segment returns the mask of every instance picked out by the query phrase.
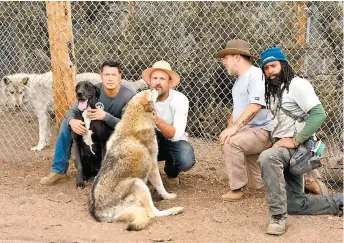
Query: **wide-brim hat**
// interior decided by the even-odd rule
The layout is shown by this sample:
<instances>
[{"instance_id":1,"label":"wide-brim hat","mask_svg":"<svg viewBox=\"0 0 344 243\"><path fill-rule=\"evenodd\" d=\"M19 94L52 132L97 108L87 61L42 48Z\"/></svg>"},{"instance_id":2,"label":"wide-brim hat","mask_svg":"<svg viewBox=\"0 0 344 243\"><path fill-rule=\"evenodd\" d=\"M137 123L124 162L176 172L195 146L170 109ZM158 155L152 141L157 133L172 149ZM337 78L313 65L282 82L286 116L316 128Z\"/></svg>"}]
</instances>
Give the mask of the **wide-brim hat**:
<instances>
[{"instance_id":1,"label":"wide-brim hat","mask_svg":"<svg viewBox=\"0 0 344 243\"><path fill-rule=\"evenodd\" d=\"M180 77L176 72L172 71L172 69L169 63L165 61L162 60L155 63L154 64L152 67L147 69L143 71L142 76L142 78L148 85L150 82L152 72L157 71L155 70L160 70L165 72L170 76L171 80L171 88L173 88L178 85L180 81Z\"/></svg>"},{"instance_id":2,"label":"wide-brim hat","mask_svg":"<svg viewBox=\"0 0 344 243\"><path fill-rule=\"evenodd\" d=\"M222 58L226 56L227 55L237 55L235 54L243 55L251 57L255 59L258 59L258 57L250 53L251 48L250 44L247 41L236 39L232 40L229 40L227 43L226 48L222 50L215 54L215 57L218 58Z\"/></svg>"}]
</instances>

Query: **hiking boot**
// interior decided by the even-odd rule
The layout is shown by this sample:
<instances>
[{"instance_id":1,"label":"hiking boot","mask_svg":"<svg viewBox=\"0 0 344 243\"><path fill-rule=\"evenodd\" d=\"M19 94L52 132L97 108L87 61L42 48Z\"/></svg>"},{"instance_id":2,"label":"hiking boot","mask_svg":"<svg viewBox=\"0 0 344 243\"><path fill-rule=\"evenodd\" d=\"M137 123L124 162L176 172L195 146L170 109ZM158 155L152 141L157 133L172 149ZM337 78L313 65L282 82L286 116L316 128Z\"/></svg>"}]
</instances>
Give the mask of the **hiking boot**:
<instances>
[{"instance_id":1,"label":"hiking boot","mask_svg":"<svg viewBox=\"0 0 344 243\"><path fill-rule=\"evenodd\" d=\"M305 174L304 175L304 186L306 190L304 191L309 192L311 192L318 195L326 196L329 194L328 189L324 182L323 183L322 178L320 172L316 169L315 169L310 172Z\"/></svg>"},{"instance_id":2,"label":"hiking boot","mask_svg":"<svg viewBox=\"0 0 344 243\"><path fill-rule=\"evenodd\" d=\"M244 193L242 189L238 189L236 190L231 190L227 193L221 196L222 199L226 201L237 201L243 198L244 197Z\"/></svg>"},{"instance_id":3,"label":"hiking boot","mask_svg":"<svg viewBox=\"0 0 344 243\"><path fill-rule=\"evenodd\" d=\"M287 216L286 214L280 214L276 215L272 215L271 218L270 223L268 226L267 234L272 235L280 235L284 234L286 230Z\"/></svg>"},{"instance_id":4,"label":"hiking boot","mask_svg":"<svg viewBox=\"0 0 344 243\"><path fill-rule=\"evenodd\" d=\"M179 186L180 182L180 181L179 177L171 178L167 177L166 180L167 184L171 186Z\"/></svg>"},{"instance_id":5,"label":"hiking boot","mask_svg":"<svg viewBox=\"0 0 344 243\"><path fill-rule=\"evenodd\" d=\"M51 172L49 175L42 178L39 183L42 185L45 185L50 186L54 185L58 183L63 183L68 181L68 178L66 174L62 174Z\"/></svg>"}]
</instances>

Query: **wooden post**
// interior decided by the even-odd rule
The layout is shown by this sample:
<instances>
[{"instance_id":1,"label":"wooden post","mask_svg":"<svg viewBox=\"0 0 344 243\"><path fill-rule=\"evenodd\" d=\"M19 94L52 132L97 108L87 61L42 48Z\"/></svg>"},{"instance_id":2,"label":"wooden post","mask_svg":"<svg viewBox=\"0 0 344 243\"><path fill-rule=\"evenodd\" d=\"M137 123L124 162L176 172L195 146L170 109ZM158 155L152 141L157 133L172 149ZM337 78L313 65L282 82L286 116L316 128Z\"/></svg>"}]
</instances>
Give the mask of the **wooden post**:
<instances>
[{"instance_id":1,"label":"wooden post","mask_svg":"<svg viewBox=\"0 0 344 243\"><path fill-rule=\"evenodd\" d=\"M69 1L46 1L47 14L48 18L48 28L50 47L52 66L53 79L54 99L56 112L56 125L59 127L67 111L75 101L75 92L74 92L76 80L76 73L75 58L71 17L71 6Z\"/></svg>"},{"instance_id":2,"label":"wooden post","mask_svg":"<svg viewBox=\"0 0 344 243\"><path fill-rule=\"evenodd\" d=\"M130 14L132 18L134 18L135 10L135 1L129 1Z\"/></svg>"},{"instance_id":3,"label":"wooden post","mask_svg":"<svg viewBox=\"0 0 344 243\"><path fill-rule=\"evenodd\" d=\"M307 18L307 6L305 2L299 2L297 3L298 19L298 24L297 22L298 32L296 38L299 53L300 52L301 52L301 56L297 63L296 67L295 68L297 72L297 73L302 74L304 75L305 70L304 69L305 63L304 59L306 42L306 38Z\"/></svg>"}]
</instances>

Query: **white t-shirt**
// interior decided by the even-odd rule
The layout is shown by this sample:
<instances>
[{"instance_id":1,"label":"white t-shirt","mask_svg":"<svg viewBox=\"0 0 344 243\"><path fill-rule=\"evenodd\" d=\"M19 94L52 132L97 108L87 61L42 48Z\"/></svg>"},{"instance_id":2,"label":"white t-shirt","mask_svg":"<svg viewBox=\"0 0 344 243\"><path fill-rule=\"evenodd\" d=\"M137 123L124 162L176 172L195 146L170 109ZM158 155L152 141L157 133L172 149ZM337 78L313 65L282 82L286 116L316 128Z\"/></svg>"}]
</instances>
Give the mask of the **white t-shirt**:
<instances>
[{"instance_id":1,"label":"white t-shirt","mask_svg":"<svg viewBox=\"0 0 344 243\"><path fill-rule=\"evenodd\" d=\"M171 89L169 91L169 95L167 99L163 101L157 101L155 104L157 112L160 118L161 118L167 123L172 126L176 129L174 137L169 140L176 141L183 140L187 140L187 135L185 131L186 127L188 112L189 106L189 102L187 97L183 94L175 90Z\"/></svg>"},{"instance_id":2,"label":"white t-shirt","mask_svg":"<svg viewBox=\"0 0 344 243\"><path fill-rule=\"evenodd\" d=\"M309 111L311 109L317 105L321 104L311 84L308 80L298 77L294 77L291 81L289 88L289 93L285 89L282 96L282 102L281 104L283 108L289 111L293 114L297 116L302 116L306 115ZM277 111L277 115L275 116L273 121L275 126L272 132L272 137L280 138L287 137L294 137L302 129L305 124L305 122L300 123L292 118L288 116L280 109L277 110L276 107L278 103L278 99L272 100L271 110L273 114Z\"/></svg>"}]
</instances>

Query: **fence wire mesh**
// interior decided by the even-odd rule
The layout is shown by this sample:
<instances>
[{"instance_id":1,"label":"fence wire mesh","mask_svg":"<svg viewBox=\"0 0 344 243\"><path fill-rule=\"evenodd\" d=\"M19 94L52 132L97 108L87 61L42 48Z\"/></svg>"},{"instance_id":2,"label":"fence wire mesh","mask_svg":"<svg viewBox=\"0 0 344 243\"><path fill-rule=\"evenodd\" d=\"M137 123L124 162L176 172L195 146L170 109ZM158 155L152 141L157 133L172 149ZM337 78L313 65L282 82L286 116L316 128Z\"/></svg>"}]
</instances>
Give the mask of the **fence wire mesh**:
<instances>
[{"instance_id":1,"label":"fence wire mesh","mask_svg":"<svg viewBox=\"0 0 344 243\"><path fill-rule=\"evenodd\" d=\"M197 165L191 172L213 181L226 182L223 167L223 156L217 138L221 130L225 128L228 116L232 109L232 99L231 90L235 78L228 76L222 64L213 57L216 51L223 48L229 39L238 38L248 40L257 56L264 49L277 45L284 49L291 64L298 73L311 81L327 113L327 118L319 134L326 144L325 165L321 170L329 186L334 189L342 187L343 109L343 2L71 2L72 14L72 27L77 73L99 73L98 65L107 59L119 60L122 65L124 79L132 81L139 80L144 69L151 66L155 61L163 59L171 63L173 68L181 77L182 83L176 88L190 99L190 107L187 130L196 153ZM0 76L5 78L1 79L0 117L0 158L5 161L32 158L42 152L33 152L29 148L39 144L38 141L49 136L51 130L54 138L49 143L54 146L57 130L52 117L45 115L54 110L52 79L51 68L51 56L48 30L46 2L0 2ZM21 73L21 76L6 76ZM53 124L50 128L45 120Z\"/></svg>"}]
</instances>

